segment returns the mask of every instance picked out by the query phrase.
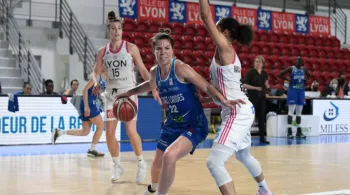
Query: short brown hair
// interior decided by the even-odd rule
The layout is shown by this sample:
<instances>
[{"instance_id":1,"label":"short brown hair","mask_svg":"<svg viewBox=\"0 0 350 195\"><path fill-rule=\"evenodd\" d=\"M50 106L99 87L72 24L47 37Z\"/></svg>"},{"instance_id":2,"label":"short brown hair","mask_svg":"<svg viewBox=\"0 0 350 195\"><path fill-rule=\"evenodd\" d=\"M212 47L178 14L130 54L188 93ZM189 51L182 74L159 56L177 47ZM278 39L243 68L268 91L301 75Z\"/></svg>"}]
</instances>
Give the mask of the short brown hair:
<instances>
[{"instance_id":1,"label":"short brown hair","mask_svg":"<svg viewBox=\"0 0 350 195\"><path fill-rule=\"evenodd\" d=\"M173 38L172 38L170 34L171 34L171 30L168 28L162 29L164 28L160 28L159 31L159 33L155 35L152 39L152 46L154 51L156 44L156 43L159 39L160 40L166 39L170 41L172 48L174 47L174 43L175 43Z\"/></svg>"}]
</instances>

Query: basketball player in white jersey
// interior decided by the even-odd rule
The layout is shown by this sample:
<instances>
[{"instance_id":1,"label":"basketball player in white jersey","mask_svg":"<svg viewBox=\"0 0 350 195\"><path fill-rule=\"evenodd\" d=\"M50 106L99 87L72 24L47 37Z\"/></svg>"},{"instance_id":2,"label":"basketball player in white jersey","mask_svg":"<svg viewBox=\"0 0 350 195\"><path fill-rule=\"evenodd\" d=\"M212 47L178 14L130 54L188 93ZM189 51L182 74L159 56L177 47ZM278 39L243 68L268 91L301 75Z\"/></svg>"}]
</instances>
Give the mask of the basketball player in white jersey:
<instances>
[{"instance_id":1,"label":"basketball player in white jersey","mask_svg":"<svg viewBox=\"0 0 350 195\"><path fill-rule=\"evenodd\" d=\"M254 119L254 107L241 89L241 63L236 52L232 46L233 40L248 46L253 39L253 29L248 25L242 25L232 18L223 18L216 25L213 20L208 0L200 0L200 10L201 18L207 29L217 47L210 68L210 73L212 84L229 100L241 99L247 103L240 106L236 106L232 109L223 105L221 113L222 123L215 139L207 160L207 166L222 194L227 195L232 195L236 194L233 182L229 174L225 168L225 162L234 154L238 160L244 164L256 181L258 185L258 190L257 195L271 195L272 193L267 186L262 171L261 166L257 160L250 154L251 138L250 129ZM207 102L209 98L201 99Z\"/></svg>"},{"instance_id":2,"label":"basketball player in white jersey","mask_svg":"<svg viewBox=\"0 0 350 195\"><path fill-rule=\"evenodd\" d=\"M137 68L144 80L149 80L150 76L142 61L139 50L137 46L122 39L122 21L114 17L109 20L108 28L110 41L107 45L98 51L96 63L94 69L94 75L97 86L98 84L97 79L99 74L106 75L105 105L106 121L106 137L108 148L114 163L113 170L113 174L111 178L111 182L116 182L125 171L120 162L119 147L115 134L118 121L113 112L113 103L114 105L116 95L124 92L136 86L136 80L134 70L134 66L136 63ZM133 149L137 157L138 165L137 163L138 169L136 177L136 182L139 183L144 181L147 173L147 166L142 154L142 143L136 129L136 124L137 116L132 120L125 123L127 135L130 139ZM138 101L137 96L132 96L130 97L137 105ZM154 96L160 100L157 92L153 91Z\"/></svg>"}]
</instances>

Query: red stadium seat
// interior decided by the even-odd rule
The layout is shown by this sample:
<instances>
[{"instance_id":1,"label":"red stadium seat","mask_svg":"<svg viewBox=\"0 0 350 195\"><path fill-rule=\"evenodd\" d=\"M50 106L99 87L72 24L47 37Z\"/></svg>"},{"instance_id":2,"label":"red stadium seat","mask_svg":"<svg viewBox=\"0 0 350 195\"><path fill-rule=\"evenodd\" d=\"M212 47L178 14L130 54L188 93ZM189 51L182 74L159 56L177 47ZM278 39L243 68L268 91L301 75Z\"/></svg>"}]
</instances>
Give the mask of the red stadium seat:
<instances>
[{"instance_id":1,"label":"red stadium seat","mask_svg":"<svg viewBox=\"0 0 350 195\"><path fill-rule=\"evenodd\" d=\"M175 35L175 33L173 29L173 25L171 23L165 22L161 22L160 25L161 28L167 28L171 30L173 35L174 33Z\"/></svg>"},{"instance_id":2,"label":"red stadium seat","mask_svg":"<svg viewBox=\"0 0 350 195\"><path fill-rule=\"evenodd\" d=\"M183 45L183 40L181 35L172 35L172 39L173 38L175 42L174 47L175 49L179 49L183 48L184 44Z\"/></svg>"},{"instance_id":3,"label":"red stadium seat","mask_svg":"<svg viewBox=\"0 0 350 195\"><path fill-rule=\"evenodd\" d=\"M214 51L205 51L204 54L207 60L209 60L213 59L214 55Z\"/></svg>"},{"instance_id":4,"label":"red stadium seat","mask_svg":"<svg viewBox=\"0 0 350 195\"><path fill-rule=\"evenodd\" d=\"M289 43L288 36L287 34L281 34L280 37L280 42L283 43L287 43L285 44Z\"/></svg>"},{"instance_id":5,"label":"red stadium seat","mask_svg":"<svg viewBox=\"0 0 350 195\"><path fill-rule=\"evenodd\" d=\"M307 43L309 45L315 45L315 40L313 36L311 35L306 35Z\"/></svg>"},{"instance_id":6,"label":"red stadium seat","mask_svg":"<svg viewBox=\"0 0 350 195\"><path fill-rule=\"evenodd\" d=\"M171 23L172 29L172 33L175 34L179 34L179 35L183 34L184 30L184 25L182 23L178 23L174 22L176 23Z\"/></svg>"},{"instance_id":7,"label":"red stadium seat","mask_svg":"<svg viewBox=\"0 0 350 195\"><path fill-rule=\"evenodd\" d=\"M260 54L260 49L259 44L255 43L251 46L251 52L250 50L251 53ZM235 46L237 45L236 43ZM236 51L238 52L237 49Z\"/></svg>"},{"instance_id":8,"label":"red stadium seat","mask_svg":"<svg viewBox=\"0 0 350 195\"><path fill-rule=\"evenodd\" d=\"M207 36L208 34L208 32L204 25L198 24L195 25L196 35L198 36L202 36L203 38Z\"/></svg>"},{"instance_id":9,"label":"red stadium seat","mask_svg":"<svg viewBox=\"0 0 350 195\"><path fill-rule=\"evenodd\" d=\"M279 34L276 33L272 31L269 31L268 34L270 38L270 41L273 42L279 42L279 38L280 40L279 35Z\"/></svg>"},{"instance_id":10,"label":"red stadium seat","mask_svg":"<svg viewBox=\"0 0 350 195\"><path fill-rule=\"evenodd\" d=\"M194 37L193 38L195 47L194 48L198 50L204 50L206 48L205 39L201 36L196 36Z\"/></svg>"},{"instance_id":11,"label":"red stadium seat","mask_svg":"<svg viewBox=\"0 0 350 195\"><path fill-rule=\"evenodd\" d=\"M130 18L124 18L123 21L123 30L126 32L130 31L134 31L136 27L136 24L134 20Z\"/></svg>"},{"instance_id":12,"label":"red stadium seat","mask_svg":"<svg viewBox=\"0 0 350 195\"><path fill-rule=\"evenodd\" d=\"M148 21L136 20L136 31L145 32L147 32L149 29L149 23ZM135 30L134 28L133 30Z\"/></svg>"},{"instance_id":13,"label":"red stadium seat","mask_svg":"<svg viewBox=\"0 0 350 195\"><path fill-rule=\"evenodd\" d=\"M193 51L193 56L196 60L197 65L203 66L206 65L207 61L205 57L204 52L201 50L195 50L197 51Z\"/></svg>"},{"instance_id":14,"label":"red stadium seat","mask_svg":"<svg viewBox=\"0 0 350 195\"><path fill-rule=\"evenodd\" d=\"M303 35L299 34L297 35L298 43L298 44L302 44L302 45L306 44L306 37Z\"/></svg>"},{"instance_id":15,"label":"red stadium seat","mask_svg":"<svg viewBox=\"0 0 350 195\"><path fill-rule=\"evenodd\" d=\"M162 24L161 22L155 22L157 21L150 20L149 23L149 32L155 33L159 32L159 28L163 25Z\"/></svg>"},{"instance_id":16,"label":"red stadium seat","mask_svg":"<svg viewBox=\"0 0 350 195\"><path fill-rule=\"evenodd\" d=\"M131 34L132 39L135 44L140 47L141 46L145 45L145 41L143 33L139 32L135 32Z\"/></svg>"},{"instance_id":17,"label":"red stadium seat","mask_svg":"<svg viewBox=\"0 0 350 195\"><path fill-rule=\"evenodd\" d=\"M194 41L192 36L184 35L186 36L182 36L183 43L185 48L188 49L193 49L194 47Z\"/></svg>"},{"instance_id":18,"label":"red stadium seat","mask_svg":"<svg viewBox=\"0 0 350 195\"><path fill-rule=\"evenodd\" d=\"M196 24L186 23L184 25L184 31L183 33L187 35L194 36L196 34L196 30L195 25Z\"/></svg>"}]
</instances>

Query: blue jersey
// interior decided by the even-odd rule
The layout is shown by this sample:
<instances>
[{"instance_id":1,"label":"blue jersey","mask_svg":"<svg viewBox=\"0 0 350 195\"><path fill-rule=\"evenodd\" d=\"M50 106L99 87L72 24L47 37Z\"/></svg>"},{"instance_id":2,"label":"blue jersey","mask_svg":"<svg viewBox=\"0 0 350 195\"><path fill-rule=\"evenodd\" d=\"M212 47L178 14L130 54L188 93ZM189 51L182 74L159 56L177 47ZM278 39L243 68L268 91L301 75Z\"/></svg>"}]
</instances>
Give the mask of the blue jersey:
<instances>
[{"instance_id":1,"label":"blue jersey","mask_svg":"<svg viewBox=\"0 0 350 195\"><path fill-rule=\"evenodd\" d=\"M292 66L292 73L290 75L290 82L289 84L290 88L296 89L300 89L304 90L305 74L305 72L303 68L301 68L299 69L294 66Z\"/></svg>"},{"instance_id":2,"label":"blue jersey","mask_svg":"<svg viewBox=\"0 0 350 195\"><path fill-rule=\"evenodd\" d=\"M175 57L172 61L171 68L168 77L164 80L161 79L160 72L161 71L159 66L157 66L156 73L156 83L159 90L159 94L161 98L166 105L167 116L166 121L163 128L173 132L176 131L180 131L181 129L188 128L202 127L207 125L206 119L204 113L202 106L196 95L196 90L195 86L191 83L186 83L179 81L175 73L175 64L176 60Z\"/></svg>"},{"instance_id":3,"label":"blue jersey","mask_svg":"<svg viewBox=\"0 0 350 195\"><path fill-rule=\"evenodd\" d=\"M88 89L88 106L90 109L90 115L89 117L85 117L84 114L84 106L85 108L84 102L84 98L81 99L80 107L81 117L82 121L88 121L89 119L99 115L102 111L103 113L103 102L101 102L97 96L93 94L93 88L94 88L93 86ZM103 90L105 85L105 83L100 76L99 82L100 86L100 90Z\"/></svg>"}]
</instances>

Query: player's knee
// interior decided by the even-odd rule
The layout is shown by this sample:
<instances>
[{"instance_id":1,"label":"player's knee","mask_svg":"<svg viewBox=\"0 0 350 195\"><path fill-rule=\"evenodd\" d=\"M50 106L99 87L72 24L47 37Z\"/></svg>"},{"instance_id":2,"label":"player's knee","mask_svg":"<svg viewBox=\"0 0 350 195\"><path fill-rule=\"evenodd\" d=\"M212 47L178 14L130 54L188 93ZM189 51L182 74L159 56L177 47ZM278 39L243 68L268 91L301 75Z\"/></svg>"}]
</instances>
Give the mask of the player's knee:
<instances>
[{"instance_id":1,"label":"player's knee","mask_svg":"<svg viewBox=\"0 0 350 195\"><path fill-rule=\"evenodd\" d=\"M249 152L250 151L245 149L243 150L237 151L235 154L236 159L243 163L246 161L247 161L247 159L251 158L251 156Z\"/></svg>"},{"instance_id":2,"label":"player's knee","mask_svg":"<svg viewBox=\"0 0 350 195\"><path fill-rule=\"evenodd\" d=\"M296 122L297 124L301 124L301 116L296 116Z\"/></svg>"},{"instance_id":3,"label":"player's knee","mask_svg":"<svg viewBox=\"0 0 350 195\"><path fill-rule=\"evenodd\" d=\"M288 116L288 124L292 124L293 116L289 115Z\"/></svg>"},{"instance_id":4,"label":"player's knee","mask_svg":"<svg viewBox=\"0 0 350 195\"><path fill-rule=\"evenodd\" d=\"M115 136L115 131L108 129L106 131L106 139L113 139Z\"/></svg>"},{"instance_id":5,"label":"player's knee","mask_svg":"<svg viewBox=\"0 0 350 195\"><path fill-rule=\"evenodd\" d=\"M219 169L223 167L224 167L225 162L222 160L213 158L211 155L207 160L207 167L210 171L211 173L215 172L215 170Z\"/></svg>"},{"instance_id":6,"label":"player's knee","mask_svg":"<svg viewBox=\"0 0 350 195\"><path fill-rule=\"evenodd\" d=\"M166 150L164 153L162 158L162 162L163 166L171 166L175 164L177 159L176 158L175 154L172 154L174 153L170 150Z\"/></svg>"},{"instance_id":7,"label":"player's knee","mask_svg":"<svg viewBox=\"0 0 350 195\"><path fill-rule=\"evenodd\" d=\"M209 171L215 180L216 183L219 187L231 181L232 181L232 179L227 171L225 167L225 160L224 158L220 158L220 156L214 155L209 155L208 159L207 160L207 167Z\"/></svg>"}]
</instances>

